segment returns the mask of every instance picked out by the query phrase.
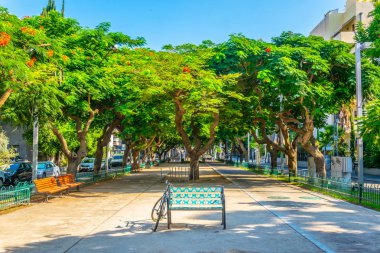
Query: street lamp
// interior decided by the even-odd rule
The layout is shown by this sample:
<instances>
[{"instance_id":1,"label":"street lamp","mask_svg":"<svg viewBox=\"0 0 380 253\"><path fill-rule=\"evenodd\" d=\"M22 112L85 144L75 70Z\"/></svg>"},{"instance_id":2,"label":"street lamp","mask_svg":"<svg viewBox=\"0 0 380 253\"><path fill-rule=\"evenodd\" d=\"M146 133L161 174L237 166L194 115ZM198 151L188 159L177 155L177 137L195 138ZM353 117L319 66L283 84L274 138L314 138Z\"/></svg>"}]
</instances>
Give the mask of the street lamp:
<instances>
[{"instance_id":1,"label":"street lamp","mask_svg":"<svg viewBox=\"0 0 380 253\"><path fill-rule=\"evenodd\" d=\"M363 106L362 85L361 62L361 51L370 48L371 44L367 42L363 43L358 42L355 46L356 76L356 86L357 114L357 118L361 118L363 115ZM357 142L358 162L358 172L359 194L359 200L361 203L362 197L362 191L364 182L364 178L363 155L363 140L361 136L360 128L358 126L358 138Z\"/></svg>"}]
</instances>

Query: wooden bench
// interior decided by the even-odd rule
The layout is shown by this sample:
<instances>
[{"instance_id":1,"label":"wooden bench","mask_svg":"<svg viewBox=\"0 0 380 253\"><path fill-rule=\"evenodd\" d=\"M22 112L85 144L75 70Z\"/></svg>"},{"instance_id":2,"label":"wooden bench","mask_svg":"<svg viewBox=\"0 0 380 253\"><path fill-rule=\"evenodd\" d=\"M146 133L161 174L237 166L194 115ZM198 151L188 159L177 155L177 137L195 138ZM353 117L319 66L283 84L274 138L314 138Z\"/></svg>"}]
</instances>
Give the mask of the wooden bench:
<instances>
[{"instance_id":1,"label":"wooden bench","mask_svg":"<svg viewBox=\"0 0 380 253\"><path fill-rule=\"evenodd\" d=\"M223 229L226 229L226 219L224 186L204 187L176 187L171 185L169 188L167 220L168 222L168 230L172 222L171 217L171 211L178 210L218 210L222 211L222 221Z\"/></svg>"},{"instance_id":2,"label":"wooden bench","mask_svg":"<svg viewBox=\"0 0 380 253\"><path fill-rule=\"evenodd\" d=\"M67 186L69 189L74 188L76 188L78 192L79 191L79 187L84 183L80 182L77 182L74 180L74 176L71 174L66 174L68 175L60 176L58 177L58 181L61 187L62 186Z\"/></svg>"},{"instance_id":3,"label":"wooden bench","mask_svg":"<svg viewBox=\"0 0 380 253\"><path fill-rule=\"evenodd\" d=\"M48 197L54 194L59 193L60 193L60 196L62 196L62 192L66 191L70 188L67 186L58 186L56 179L53 177L49 177L51 178L38 179L33 181L35 185L37 192L41 194L44 194L46 198L46 201L48 201Z\"/></svg>"}]
</instances>

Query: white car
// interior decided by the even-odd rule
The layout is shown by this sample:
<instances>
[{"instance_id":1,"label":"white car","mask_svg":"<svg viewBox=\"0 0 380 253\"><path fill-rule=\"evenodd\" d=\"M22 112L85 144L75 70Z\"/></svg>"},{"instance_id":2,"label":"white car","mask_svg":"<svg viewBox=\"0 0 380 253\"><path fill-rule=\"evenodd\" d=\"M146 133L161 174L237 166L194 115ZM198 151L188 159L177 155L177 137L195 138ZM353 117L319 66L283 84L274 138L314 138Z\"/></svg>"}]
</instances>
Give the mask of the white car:
<instances>
[{"instance_id":1,"label":"white car","mask_svg":"<svg viewBox=\"0 0 380 253\"><path fill-rule=\"evenodd\" d=\"M60 174L60 168L52 162L48 162L50 161L46 162L40 162L38 163L37 172L37 178L56 177L58 177Z\"/></svg>"}]
</instances>

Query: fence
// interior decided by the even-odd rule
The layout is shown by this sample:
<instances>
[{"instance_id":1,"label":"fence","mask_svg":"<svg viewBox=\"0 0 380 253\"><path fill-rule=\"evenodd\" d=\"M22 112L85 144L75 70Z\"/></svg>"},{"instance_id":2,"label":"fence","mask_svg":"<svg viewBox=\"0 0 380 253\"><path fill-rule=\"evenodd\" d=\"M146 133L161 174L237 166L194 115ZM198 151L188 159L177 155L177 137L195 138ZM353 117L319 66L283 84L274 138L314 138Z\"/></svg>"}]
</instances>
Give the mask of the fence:
<instances>
[{"instance_id":1,"label":"fence","mask_svg":"<svg viewBox=\"0 0 380 253\"><path fill-rule=\"evenodd\" d=\"M188 167L171 167L169 168L169 172L165 177L171 182L185 182L189 181L190 173L190 168ZM161 179L165 178L164 177L163 170L161 167Z\"/></svg>"},{"instance_id":2,"label":"fence","mask_svg":"<svg viewBox=\"0 0 380 253\"><path fill-rule=\"evenodd\" d=\"M2 187L0 190L0 210L3 209L11 207L30 203L31 192L31 188L32 190L34 186L32 183L26 182L21 182L16 186Z\"/></svg>"},{"instance_id":3,"label":"fence","mask_svg":"<svg viewBox=\"0 0 380 253\"><path fill-rule=\"evenodd\" d=\"M319 189L328 192L334 193L338 195L349 197L357 200L357 202L361 203L365 202L371 204L380 205L380 184L370 184L364 183L362 186L355 182L330 178L309 177L306 170L299 171L297 176L288 173L288 171L283 171L280 169L272 169L268 166L263 166L257 167L256 164L246 163L241 164L236 162L234 163L227 163L236 167L243 167L247 168L256 173L271 176L282 178L286 178L290 182L296 182L304 185L308 185Z\"/></svg>"},{"instance_id":4,"label":"fence","mask_svg":"<svg viewBox=\"0 0 380 253\"><path fill-rule=\"evenodd\" d=\"M345 180L343 180L328 178L309 177L304 174L296 177L291 177L292 181L303 184L318 188L329 192L333 192L339 195L343 195L349 197L351 197L358 200L359 203L365 202L373 204L380 205L380 184L364 184L360 186L357 182L353 182Z\"/></svg>"},{"instance_id":5,"label":"fence","mask_svg":"<svg viewBox=\"0 0 380 253\"><path fill-rule=\"evenodd\" d=\"M108 178L112 178L119 175L123 175L131 172L131 165L127 165L126 167L122 168L110 168L107 173L107 171L100 171L97 175L93 172L78 172L76 175L76 181L81 182L89 183L94 182Z\"/></svg>"}]
</instances>

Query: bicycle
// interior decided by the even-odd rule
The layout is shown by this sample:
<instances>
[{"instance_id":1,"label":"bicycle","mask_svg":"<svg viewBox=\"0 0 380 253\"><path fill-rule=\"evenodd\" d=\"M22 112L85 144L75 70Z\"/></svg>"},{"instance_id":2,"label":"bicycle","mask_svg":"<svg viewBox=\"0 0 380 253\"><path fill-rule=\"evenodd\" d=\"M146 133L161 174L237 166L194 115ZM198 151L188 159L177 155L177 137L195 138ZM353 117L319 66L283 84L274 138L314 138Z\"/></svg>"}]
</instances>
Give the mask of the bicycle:
<instances>
[{"instance_id":1,"label":"bicycle","mask_svg":"<svg viewBox=\"0 0 380 253\"><path fill-rule=\"evenodd\" d=\"M166 185L167 185L165 192L163 194L157 201L153 207L151 214L151 217L154 222L155 222L155 226L153 230L155 232L157 228L160 221L161 220L165 218L167 214L167 206L169 198L169 189L171 185L168 181L166 181Z\"/></svg>"}]
</instances>

